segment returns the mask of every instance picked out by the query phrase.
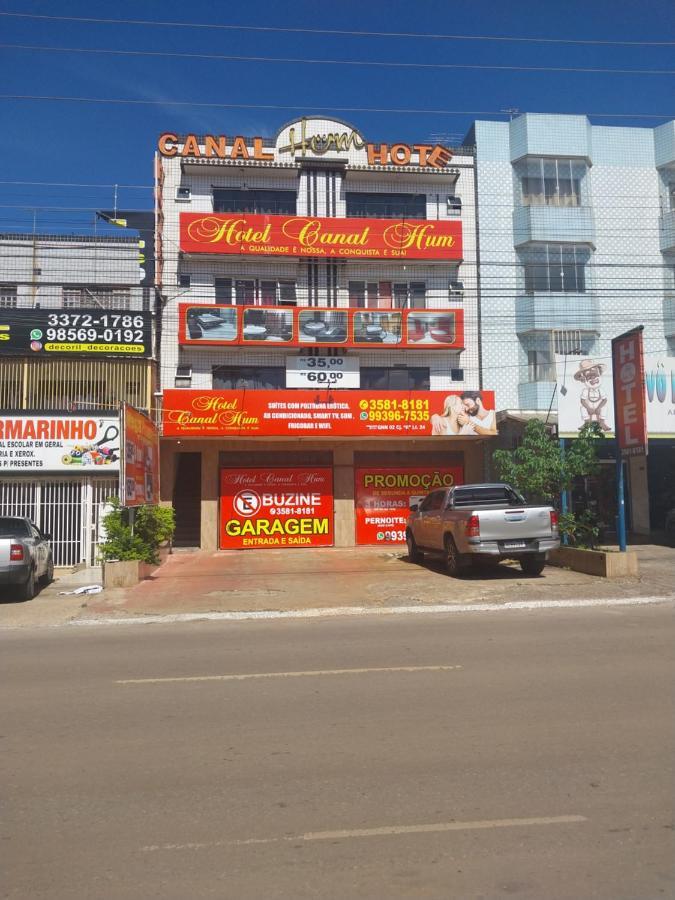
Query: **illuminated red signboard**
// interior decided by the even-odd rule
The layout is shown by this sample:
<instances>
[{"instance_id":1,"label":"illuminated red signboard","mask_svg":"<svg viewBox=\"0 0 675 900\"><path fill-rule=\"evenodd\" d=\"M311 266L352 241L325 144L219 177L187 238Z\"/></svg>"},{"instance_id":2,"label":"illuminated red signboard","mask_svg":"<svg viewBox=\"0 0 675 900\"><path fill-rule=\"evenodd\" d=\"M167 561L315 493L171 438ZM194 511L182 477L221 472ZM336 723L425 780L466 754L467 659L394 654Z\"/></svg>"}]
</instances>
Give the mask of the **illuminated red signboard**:
<instances>
[{"instance_id":1,"label":"illuminated red signboard","mask_svg":"<svg viewBox=\"0 0 675 900\"><path fill-rule=\"evenodd\" d=\"M416 502L432 490L450 487L463 482L463 468L459 465L435 467L409 466L400 466L393 468L356 468L355 474L356 544L395 544L405 542L405 529L411 503Z\"/></svg>"},{"instance_id":2,"label":"illuminated red signboard","mask_svg":"<svg viewBox=\"0 0 675 900\"><path fill-rule=\"evenodd\" d=\"M221 470L220 523L220 549L288 548L293 547L328 546L333 545L333 495L332 472L330 468L308 469L295 468L253 469L228 469Z\"/></svg>"},{"instance_id":3,"label":"illuminated red signboard","mask_svg":"<svg viewBox=\"0 0 675 900\"><path fill-rule=\"evenodd\" d=\"M464 345L464 312L460 309L422 310L373 309L298 307L294 308L205 304L179 304L179 343L183 345L305 347L324 345L376 349L462 349Z\"/></svg>"},{"instance_id":4,"label":"illuminated red signboard","mask_svg":"<svg viewBox=\"0 0 675 900\"><path fill-rule=\"evenodd\" d=\"M333 394L326 388L319 390L165 390L163 397L163 436L168 437L261 437L265 436L306 437L360 436L373 437L412 437L433 436L453 438L497 435L494 393L490 391L473 392L443 391L377 391L341 390Z\"/></svg>"},{"instance_id":5,"label":"illuminated red signboard","mask_svg":"<svg viewBox=\"0 0 675 900\"><path fill-rule=\"evenodd\" d=\"M180 213L180 250L186 253L325 257L332 258L407 260L411 259L462 260L462 226L459 220L412 220L353 218L317 218L260 214Z\"/></svg>"}]
</instances>

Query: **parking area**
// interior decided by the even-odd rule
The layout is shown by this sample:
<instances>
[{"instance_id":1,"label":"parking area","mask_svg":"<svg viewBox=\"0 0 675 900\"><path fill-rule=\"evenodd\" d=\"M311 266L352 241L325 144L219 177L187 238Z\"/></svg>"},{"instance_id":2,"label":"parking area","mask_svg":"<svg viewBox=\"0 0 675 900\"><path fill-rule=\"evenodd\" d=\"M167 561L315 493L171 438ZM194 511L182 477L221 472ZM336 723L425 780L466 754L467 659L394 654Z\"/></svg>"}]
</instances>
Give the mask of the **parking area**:
<instances>
[{"instance_id":1,"label":"parking area","mask_svg":"<svg viewBox=\"0 0 675 900\"><path fill-rule=\"evenodd\" d=\"M100 569L87 569L71 575L58 573L56 580L29 603L18 603L5 596L0 604L0 625L57 624L79 618L229 611L254 611L376 606L484 603L503 603L508 601L667 595L671 593L675 560L675 550L655 545L636 546L640 559L640 577L608 580L547 566L541 576L525 576L518 565L502 563L498 566L469 573L459 579L447 576L441 560L429 559L422 565L410 564L404 547L385 551L377 548L238 551L207 553L196 551L175 551L153 576L133 588L109 590L93 595L63 594L87 584L101 584Z\"/></svg>"}]
</instances>

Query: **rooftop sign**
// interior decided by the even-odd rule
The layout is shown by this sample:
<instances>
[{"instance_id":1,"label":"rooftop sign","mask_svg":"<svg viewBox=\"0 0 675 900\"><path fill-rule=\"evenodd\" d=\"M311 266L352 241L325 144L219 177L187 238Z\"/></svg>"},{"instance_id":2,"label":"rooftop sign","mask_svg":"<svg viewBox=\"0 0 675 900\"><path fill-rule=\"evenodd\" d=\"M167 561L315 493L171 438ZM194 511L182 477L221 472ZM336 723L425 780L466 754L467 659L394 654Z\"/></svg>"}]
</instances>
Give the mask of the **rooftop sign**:
<instances>
[{"instance_id":1,"label":"rooftop sign","mask_svg":"<svg viewBox=\"0 0 675 900\"><path fill-rule=\"evenodd\" d=\"M168 132L161 135L158 141L158 151L163 157L189 159L214 159L289 162L301 159L336 159L355 165L384 166L412 166L427 170L444 169L453 155L449 149L439 144L395 142L391 144L367 142L360 132L339 121L315 117L304 117L280 129L273 147L261 137L246 138L241 136L187 134L183 136Z\"/></svg>"}]
</instances>

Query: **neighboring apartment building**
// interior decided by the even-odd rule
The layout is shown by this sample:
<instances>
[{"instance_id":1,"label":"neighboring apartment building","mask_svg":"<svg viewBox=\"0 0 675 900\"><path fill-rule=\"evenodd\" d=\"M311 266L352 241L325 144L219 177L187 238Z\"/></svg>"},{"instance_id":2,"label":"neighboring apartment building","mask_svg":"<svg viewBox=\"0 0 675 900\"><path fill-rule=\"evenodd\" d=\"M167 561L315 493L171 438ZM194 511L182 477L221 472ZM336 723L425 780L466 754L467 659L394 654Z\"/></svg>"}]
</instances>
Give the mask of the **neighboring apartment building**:
<instances>
[{"instance_id":1,"label":"neighboring apartment building","mask_svg":"<svg viewBox=\"0 0 675 900\"><path fill-rule=\"evenodd\" d=\"M106 498L118 492L119 464L119 407L122 400L144 410L151 410L155 381L152 339L153 290L140 282L146 275L140 270L138 237L29 234L1 234L0 239L0 515L25 514L51 535L56 565L94 564L96 556L99 511Z\"/></svg>"},{"instance_id":2,"label":"neighboring apartment building","mask_svg":"<svg viewBox=\"0 0 675 900\"><path fill-rule=\"evenodd\" d=\"M644 324L644 349L655 372L672 371L675 337L675 121L653 129L591 125L585 116L522 114L508 123L477 121L465 142L476 144L481 294L481 330L483 378L495 388L502 419L521 421L534 414L555 423L558 407L568 402L590 361L601 365L603 378L611 376L611 339L637 325ZM628 463L632 525L635 531L649 531L650 519L659 528L669 503L674 506L675 430L672 407L653 419L648 467L640 457ZM613 441L608 445L602 477L577 489L580 508L590 493L611 525L614 500Z\"/></svg>"},{"instance_id":3,"label":"neighboring apartment building","mask_svg":"<svg viewBox=\"0 0 675 900\"><path fill-rule=\"evenodd\" d=\"M161 360L163 399L162 498L176 505L179 541L208 548L227 547L386 544L401 543L410 498L453 480L481 478L487 432L495 432L493 397L464 398L473 420L458 411L462 391L481 387L478 336L474 163L472 152L424 144L372 144L345 122L309 116L283 126L274 138L213 135L162 135L156 160L158 277L163 297Z\"/></svg>"}]
</instances>

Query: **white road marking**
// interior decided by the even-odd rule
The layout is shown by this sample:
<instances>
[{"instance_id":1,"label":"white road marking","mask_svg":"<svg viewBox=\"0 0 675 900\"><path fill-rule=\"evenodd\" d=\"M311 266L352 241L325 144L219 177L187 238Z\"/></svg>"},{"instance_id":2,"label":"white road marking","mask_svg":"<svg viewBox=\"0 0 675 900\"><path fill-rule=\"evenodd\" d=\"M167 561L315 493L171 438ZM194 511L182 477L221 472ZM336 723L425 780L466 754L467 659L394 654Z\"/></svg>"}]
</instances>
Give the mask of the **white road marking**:
<instances>
[{"instance_id":1,"label":"white road marking","mask_svg":"<svg viewBox=\"0 0 675 900\"><path fill-rule=\"evenodd\" d=\"M561 824L577 824L588 821L586 817L579 815L562 815L560 816L500 819L469 821L456 821L424 824L384 826L364 829L347 829L304 833L290 836L215 841L148 845L139 849L143 852L208 849L229 846L243 846L286 842L352 839L383 836L393 836L413 834L438 833L456 831L491 829L514 827L541 826Z\"/></svg>"},{"instance_id":2,"label":"white road marking","mask_svg":"<svg viewBox=\"0 0 675 900\"><path fill-rule=\"evenodd\" d=\"M47 627L78 626L172 624L206 621L234 621L325 618L359 616L389 616L419 614L482 613L548 609L579 609L595 607L614 607L662 604L675 601L675 594L659 596L517 601L498 603L434 604L413 606L316 608L301 610L278 610L184 613L125 617L77 619Z\"/></svg>"},{"instance_id":3,"label":"white road marking","mask_svg":"<svg viewBox=\"0 0 675 900\"><path fill-rule=\"evenodd\" d=\"M145 678L117 680L115 684L142 684L188 682L228 681L242 681L251 679L288 678L383 673L407 673L448 671L462 669L461 665L432 665L426 666L375 667L343 669L256 673L171 677Z\"/></svg>"}]
</instances>

